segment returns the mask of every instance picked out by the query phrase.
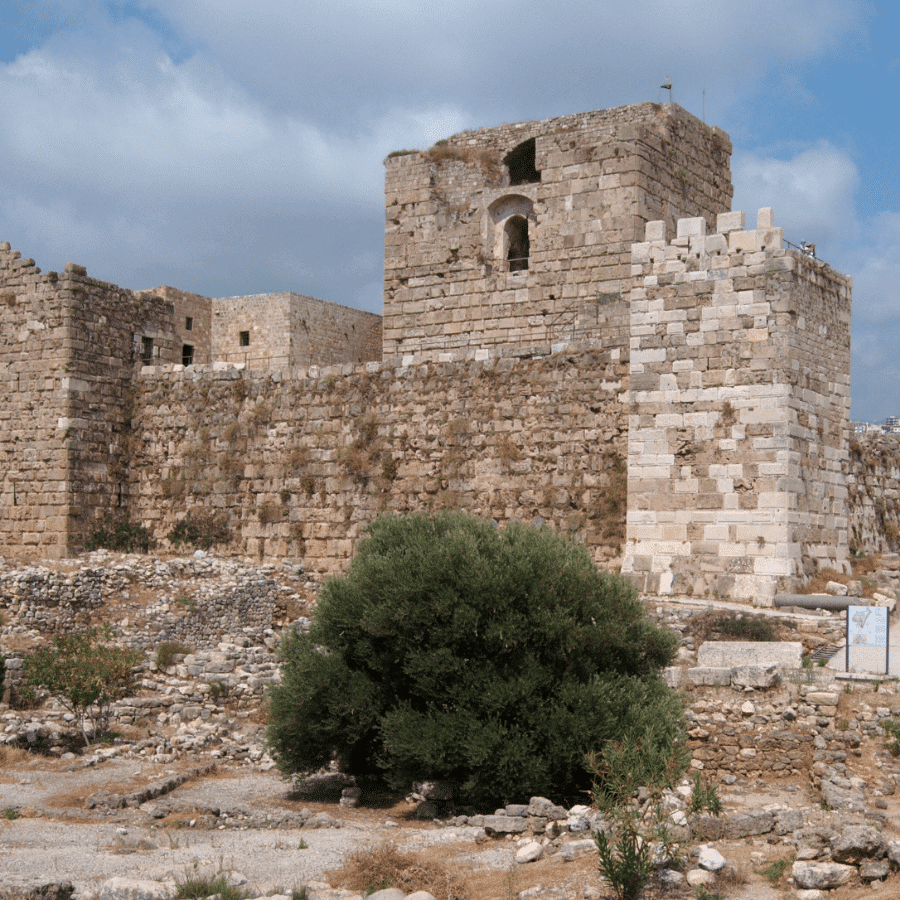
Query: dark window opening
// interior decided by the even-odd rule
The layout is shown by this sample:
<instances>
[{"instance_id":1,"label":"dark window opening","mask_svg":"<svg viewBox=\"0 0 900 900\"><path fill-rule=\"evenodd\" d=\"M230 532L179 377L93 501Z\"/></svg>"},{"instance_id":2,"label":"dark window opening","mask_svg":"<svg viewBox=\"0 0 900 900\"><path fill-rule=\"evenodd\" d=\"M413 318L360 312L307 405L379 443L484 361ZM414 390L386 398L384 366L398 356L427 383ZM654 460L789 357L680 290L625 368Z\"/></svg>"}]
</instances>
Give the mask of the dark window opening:
<instances>
[{"instance_id":1,"label":"dark window opening","mask_svg":"<svg viewBox=\"0 0 900 900\"><path fill-rule=\"evenodd\" d=\"M185 331L193 331L193 317L185 317Z\"/></svg>"},{"instance_id":2,"label":"dark window opening","mask_svg":"<svg viewBox=\"0 0 900 900\"><path fill-rule=\"evenodd\" d=\"M239 338L240 346L244 347L248 347L250 344L250 331L240 331Z\"/></svg>"},{"instance_id":3,"label":"dark window opening","mask_svg":"<svg viewBox=\"0 0 900 900\"><path fill-rule=\"evenodd\" d=\"M194 360L194 347L188 344L184 344L182 350L182 363L185 367L193 365Z\"/></svg>"},{"instance_id":4,"label":"dark window opening","mask_svg":"<svg viewBox=\"0 0 900 900\"><path fill-rule=\"evenodd\" d=\"M509 171L510 185L516 185L541 182L541 173L535 168L536 156L535 137L522 143L515 148L505 157L504 161Z\"/></svg>"},{"instance_id":5,"label":"dark window opening","mask_svg":"<svg viewBox=\"0 0 900 900\"><path fill-rule=\"evenodd\" d=\"M522 216L513 216L507 222L505 228L507 243L507 257L509 272L528 270L529 266L529 260L530 246L528 230L528 220Z\"/></svg>"},{"instance_id":6,"label":"dark window opening","mask_svg":"<svg viewBox=\"0 0 900 900\"><path fill-rule=\"evenodd\" d=\"M142 361L144 365L152 365L153 359L153 339L149 337L142 337L141 341L142 347Z\"/></svg>"}]
</instances>

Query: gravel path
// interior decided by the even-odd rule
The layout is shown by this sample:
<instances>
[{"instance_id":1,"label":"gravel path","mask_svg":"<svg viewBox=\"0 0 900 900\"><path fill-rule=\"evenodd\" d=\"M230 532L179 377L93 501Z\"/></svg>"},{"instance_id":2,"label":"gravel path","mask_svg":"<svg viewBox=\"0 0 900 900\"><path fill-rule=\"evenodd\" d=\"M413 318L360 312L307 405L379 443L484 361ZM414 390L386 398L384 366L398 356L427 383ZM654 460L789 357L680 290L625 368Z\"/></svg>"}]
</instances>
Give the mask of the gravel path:
<instances>
[{"instance_id":1,"label":"gravel path","mask_svg":"<svg viewBox=\"0 0 900 900\"><path fill-rule=\"evenodd\" d=\"M24 811L18 820L0 819L0 889L25 887L52 881L72 881L78 897L95 897L104 881L115 876L156 880L183 880L196 874L212 875L222 870L241 874L260 895L290 889L321 878L326 870L338 868L351 851L386 839L417 849L436 844L458 844L461 856L484 856L479 865L507 868L512 862L512 849L494 847L481 852L474 843L475 828L407 827L390 820L385 810L328 808L329 814L340 820L344 827L315 829L222 827L209 830L174 821L151 822L142 810L84 810L83 798L100 789L117 792L159 781L177 770L147 762L111 759L85 769L82 762L56 763L47 768L20 767L0 773L0 808L12 807ZM237 770L190 780L161 799L187 804L208 805L262 815L307 806L314 811L324 808L319 804L288 801L288 785L277 774Z\"/></svg>"}]
</instances>

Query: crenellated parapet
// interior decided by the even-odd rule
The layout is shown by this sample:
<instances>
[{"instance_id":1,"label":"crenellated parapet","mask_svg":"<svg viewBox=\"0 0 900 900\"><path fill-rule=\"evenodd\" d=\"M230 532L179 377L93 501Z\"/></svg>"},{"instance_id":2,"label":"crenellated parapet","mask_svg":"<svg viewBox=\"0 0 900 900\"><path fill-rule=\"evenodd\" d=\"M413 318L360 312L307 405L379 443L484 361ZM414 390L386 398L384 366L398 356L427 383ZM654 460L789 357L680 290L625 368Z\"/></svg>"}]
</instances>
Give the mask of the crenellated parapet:
<instances>
[{"instance_id":1,"label":"crenellated parapet","mask_svg":"<svg viewBox=\"0 0 900 900\"><path fill-rule=\"evenodd\" d=\"M704 218L679 219L675 237L668 241L664 222L648 222L644 241L633 245L631 299L628 541L624 569L650 592L722 595L763 601L801 581L820 565L843 569L847 559L846 483L842 468L847 456L846 424L849 411L851 281L798 250L784 247L783 230L775 227L771 209L762 209L755 230L746 230L744 213L719 214L715 234L708 234Z\"/></svg>"}]
</instances>

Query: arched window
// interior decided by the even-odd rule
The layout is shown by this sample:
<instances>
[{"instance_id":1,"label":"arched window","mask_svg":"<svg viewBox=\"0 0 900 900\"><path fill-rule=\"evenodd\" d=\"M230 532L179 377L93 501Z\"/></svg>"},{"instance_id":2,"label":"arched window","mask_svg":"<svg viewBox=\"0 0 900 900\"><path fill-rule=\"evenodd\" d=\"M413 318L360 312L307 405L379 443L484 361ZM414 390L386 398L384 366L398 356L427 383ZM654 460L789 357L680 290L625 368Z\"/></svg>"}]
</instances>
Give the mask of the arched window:
<instances>
[{"instance_id":1,"label":"arched window","mask_svg":"<svg viewBox=\"0 0 900 900\"><path fill-rule=\"evenodd\" d=\"M508 271L513 272L527 270L529 262L529 245L528 222L524 216L514 215L508 219L504 227L505 238L506 256L508 263Z\"/></svg>"}]
</instances>

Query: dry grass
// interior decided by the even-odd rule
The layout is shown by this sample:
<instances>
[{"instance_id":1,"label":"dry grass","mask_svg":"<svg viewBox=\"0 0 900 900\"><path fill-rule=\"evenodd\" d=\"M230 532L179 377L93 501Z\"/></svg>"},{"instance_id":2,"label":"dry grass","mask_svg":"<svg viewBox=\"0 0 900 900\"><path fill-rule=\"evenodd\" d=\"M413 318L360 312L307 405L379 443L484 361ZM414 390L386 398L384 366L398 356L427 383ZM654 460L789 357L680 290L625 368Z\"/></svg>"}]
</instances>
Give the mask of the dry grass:
<instances>
[{"instance_id":1,"label":"dry grass","mask_svg":"<svg viewBox=\"0 0 900 900\"><path fill-rule=\"evenodd\" d=\"M0 766L4 769L23 764L33 759L32 755L28 751L23 748L6 745L0 745Z\"/></svg>"},{"instance_id":2,"label":"dry grass","mask_svg":"<svg viewBox=\"0 0 900 900\"><path fill-rule=\"evenodd\" d=\"M879 569L881 565L881 555L877 554L851 560L851 564L854 578L859 579L871 574Z\"/></svg>"},{"instance_id":3,"label":"dry grass","mask_svg":"<svg viewBox=\"0 0 900 900\"><path fill-rule=\"evenodd\" d=\"M386 887L397 887L408 894L423 890L430 892L438 900L473 900L474 896L485 896L471 894L464 878L454 873L430 851L427 860L417 853L400 851L393 843L386 843L357 851L350 856L342 867L326 874L327 879L334 885L344 886L367 894Z\"/></svg>"},{"instance_id":4,"label":"dry grass","mask_svg":"<svg viewBox=\"0 0 900 900\"><path fill-rule=\"evenodd\" d=\"M851 577L840 573L833 569L826 567L821 569L804 585L799 588L798 592L804 594L826 594L826 587L828 582L835 582L841 584L847 584Z\"/></svg>"}]
</instances>

